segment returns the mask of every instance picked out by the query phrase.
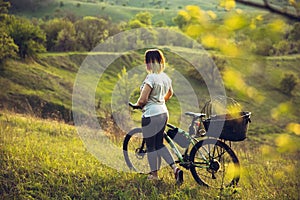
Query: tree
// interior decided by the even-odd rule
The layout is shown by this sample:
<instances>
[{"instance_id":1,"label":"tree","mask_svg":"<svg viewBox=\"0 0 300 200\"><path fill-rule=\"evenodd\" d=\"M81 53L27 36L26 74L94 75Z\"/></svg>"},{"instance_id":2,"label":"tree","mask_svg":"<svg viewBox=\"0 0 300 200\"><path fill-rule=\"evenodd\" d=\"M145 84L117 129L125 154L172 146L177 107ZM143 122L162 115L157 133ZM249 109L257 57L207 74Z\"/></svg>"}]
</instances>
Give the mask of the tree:
<instances>
[{"instance_id":1,"label":"tree","mask_svg":"<svg viewBox=\"0 0 300 200\"><path fill-rule=\"evenodd\" d=\"M74 29L68 30L69 29L64 29L60 31L57 37L56 46L55 44L55 49L58 51L71 51L76 50L76 44L75 31Z\"/></svg>"},{"instance_id":2,"label":"tree","mask_svg":"<svg viewBox=\"0 0 300 200\"><path fill-rule=\"evenodd\" d=\"M108 37L109 33L107 27L108 24L106 20L99 18L88 16L80 20L79 20L75 23L76 37L77 40L81 46L85 48L85 50L91 50L98 44L103 41Z\"/></svg>"},{"instance_id":3,"label":"tree","mask_svg":"<svg viewBox=\"0 0 300 200\"><path fill-rule=\"evenodd\" d=\"M46 37L44 32L37 26L35 26L27 19L19 17L11 16L10 15L6 21L6 25L9 36L13 39L15 43L18 47L18 53L21 58L32 57L36 55L37 53L41 52L45 52L44 42L46 41Z\"/></svg>"},{"instance_id":4,"label":"tree","mask_svg":"<svg viewBox=\"0 0 300 200\"><path fill-rule=\"evenodd\" d=\"M297 84L297 79L295 75L293 74L285 74L283 78L280 83L280 89L283 93L288 95L291 96L293 90Z\"/></svg>"},{"instance_id":5,"label":"tree","mask_svg":"<svg viewBox=\"0 0 300 200\"><path fill-rule=\"evenodd\" d=\"M75 41L75 37L76 33L74 25L70 20L64 19L55 18L44 23L41 27L44 30L46 34L47 41L47 45L46 46L48 51L57 51L55 50L61 51L74 50L75 48L74 44L70 44ZM69 46L67 47L63 47L63 43L67 43L65 44Z\"/></svg>"},{"instance_id":6,"label":"tree","mask_svg":"<svg viewBox=\"0 0 300 200\"><path fill-rule=\"evenodd\" d=\"M147 12L141 12L137 14L128 22L128 27L131 29L137 28L148 27L152 25L152 17L151 13Z\"/></svg>"},{"instance_id":7,"label":"tree","mask_svg":"<svg viewBox=\"0 0 300 200\"><path fill-rule=\"evenodd\" d=\"M147 26L151 26L152 24L152 14L149 12L142 12L138 13L135 17L135 19L139 20L141 23Z\"/></svg>"},{"instance_id":8,"label":"tree","mask_svg":"<svg viewBox=\"0 0 300 200\"><path fill-rule=\"evenodd\" d=\"M166 25L165 21L164 20L160 20L155 23L155 27L165 27Z\"/></svg>"},{"instance_id":9,"label":"tree","mask_svg":"<svg viewBox=\"0 0 300 200\"><path fill-rule=\"evenodd\" d=\"M185 12L181 11L183 12L179 12L177 16L173 18L173 22L181 29L182 29L188 24L188 20L189 20L187 16L186 18Z\"/></svg>"},{"instance_id":10,"label":"tree","mask_svg":"<svg viewBox=\"0 0 300 200\"><path fill-rule=\"evenodd\" d=\"M10 58L16 56L18 51L18 47L14 42L12 38L2 29L2 31L0 28L0 65L8 58Z\"/></svg>"},{"instance_id":11,"label":"tree","mask_svg":"<svg viewBox=\"0 0 300 200\"><path fill-rule=\"evenodd\" d=\"M3 0L0 0L0 14L2 19L3 15L6 15L7 14L9 9L11 5L10 3Z\"/></svg>"},{"instance_id":12,"label":"tree","mask_svg":"<svg viewBox=\"0 0 300 200\"><path fill-rule=\"evenodd\" d=\"M134 20L130 20L128 23L128 27L131 29L133 29L145 27L145 25L138 20L136 19L132 19Z\"/></svg>"},{"instance_id":13,"label":"tree","mask_svg":"<svg viewBox=\"0 0 300 200\"><path fill-rule=\"evenodd\" d=\"M0 0L0 43L0 65L8 58L16 56L16 52L18 51L18 47L14 42L12 38L8 35L5 22L8 17L8 10L10 6L10 3L2 0Z\"/></svg>"}]
</instances>

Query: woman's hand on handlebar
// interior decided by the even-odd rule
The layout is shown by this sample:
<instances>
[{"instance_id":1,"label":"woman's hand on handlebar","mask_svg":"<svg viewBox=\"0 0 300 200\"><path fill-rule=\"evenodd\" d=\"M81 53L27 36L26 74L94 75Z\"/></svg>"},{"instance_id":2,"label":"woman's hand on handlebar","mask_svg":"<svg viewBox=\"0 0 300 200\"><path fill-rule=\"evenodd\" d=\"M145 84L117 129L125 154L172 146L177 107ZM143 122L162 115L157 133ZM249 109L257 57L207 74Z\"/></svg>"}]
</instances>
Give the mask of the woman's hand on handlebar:
<instances>
[{"instance_id":1,"label":"woman's hand on handlebar","mask_svg":"<svg viewBox=\"0 0 300 200\"><path fill-rule=\"evenodd\" d=\"M142 107L137 105L130 102L127 104L130 104L128 105L134 109L142 109Z\"/></svg>"}]
</instances>

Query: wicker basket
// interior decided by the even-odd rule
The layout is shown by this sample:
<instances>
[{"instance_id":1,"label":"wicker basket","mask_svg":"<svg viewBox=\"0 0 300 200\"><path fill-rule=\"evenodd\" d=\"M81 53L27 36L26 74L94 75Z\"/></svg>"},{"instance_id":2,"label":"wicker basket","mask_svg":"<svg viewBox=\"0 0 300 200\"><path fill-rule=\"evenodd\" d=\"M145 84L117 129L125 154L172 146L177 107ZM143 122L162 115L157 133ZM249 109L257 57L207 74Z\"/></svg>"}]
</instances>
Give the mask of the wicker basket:
<instances>
[{"instance_id":1,"label":"wicker basket","mask_svg":"<svg viewBox=\"0 0 300 200\"><path fill-rule=\"evenodd\" d=\"M206 131L206 135L209 136L231 141L241 141L245 139L249 124L250 120L251 112L243 112L239 103L232 98L224 96L216 96L209 101L205 104L201 111L206 114L207 119L202 122Z\"/></svg>"},{"instance_id":2,"label":"wicker basket","mask_svg":"<svg viewBox=\"0 0 300 200\"><path fill-rule=\"evenodd\" d=\"M206 135L208 136L215 137L226 140L231 141L243 141L246 137L246 135L248 128L250 120L251 112L239 112L241 113L237 113L221 115L212 116L212 117L205 120L203 122L206 131L207 131Z\"/></svg>"}]
</instances>

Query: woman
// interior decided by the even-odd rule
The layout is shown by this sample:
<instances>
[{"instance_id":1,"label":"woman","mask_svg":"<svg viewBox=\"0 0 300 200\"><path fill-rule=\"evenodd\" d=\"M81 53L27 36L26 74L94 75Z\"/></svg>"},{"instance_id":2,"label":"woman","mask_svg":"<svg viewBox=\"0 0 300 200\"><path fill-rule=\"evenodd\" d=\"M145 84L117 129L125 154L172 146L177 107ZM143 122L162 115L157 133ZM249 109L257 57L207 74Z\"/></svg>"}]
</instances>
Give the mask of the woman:
<instances>
[{"instance_id":1,"label":"woman","mask_svg":"<svg viewBox=\"0 0 300 200\"><path fill-rule=\"evenodd\" d=\"M143 83L141 87L141 93L136 105L142 108L143 112L142 119L142 123L143 137L145 138L148 154L148 160L150 167L151 171L147 179L158 179L158 170L160 169L161 157L163 157L167 163L171 166L174 171L175 177L178 184L181 184L183 181L183 171L178 168L175 164L173 157L163 143L164 133L165 127L167 123L168 119L168 110L165 104L172 96L173 92L171 84L171 79L163 72L165 67L165 59L163 54L160 50L156 49L150 49L145 52L145 59L146 69L148 74Z\"/></svg>"}]
</instances>

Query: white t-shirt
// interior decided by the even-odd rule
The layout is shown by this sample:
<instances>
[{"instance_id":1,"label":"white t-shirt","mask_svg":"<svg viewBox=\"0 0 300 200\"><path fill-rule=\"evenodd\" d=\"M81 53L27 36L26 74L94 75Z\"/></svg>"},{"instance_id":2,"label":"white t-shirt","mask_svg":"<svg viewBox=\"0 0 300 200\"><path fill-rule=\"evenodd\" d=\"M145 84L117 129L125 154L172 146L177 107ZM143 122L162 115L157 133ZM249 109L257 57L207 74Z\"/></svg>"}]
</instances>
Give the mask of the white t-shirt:
<instances>
[{"instance_id":1,"label":"white t-shirt","mask_svg":"<svg viewBox=\"0 0 300 200\"><path fill-rule=\"evenodd\" d=\"M141 91L146 83L147 84L152 88L152 90L149 96L148 101L144 107L143 108L143 117L148 117L158 115L164 113L168 113L167 107L166 107L164 98L168 92L171 87L171 79L164 72L160 72L162 73L156 74L157 73L148 74L143 83L141 87Z\"/></svg>"}]
</instances>

